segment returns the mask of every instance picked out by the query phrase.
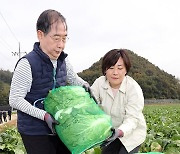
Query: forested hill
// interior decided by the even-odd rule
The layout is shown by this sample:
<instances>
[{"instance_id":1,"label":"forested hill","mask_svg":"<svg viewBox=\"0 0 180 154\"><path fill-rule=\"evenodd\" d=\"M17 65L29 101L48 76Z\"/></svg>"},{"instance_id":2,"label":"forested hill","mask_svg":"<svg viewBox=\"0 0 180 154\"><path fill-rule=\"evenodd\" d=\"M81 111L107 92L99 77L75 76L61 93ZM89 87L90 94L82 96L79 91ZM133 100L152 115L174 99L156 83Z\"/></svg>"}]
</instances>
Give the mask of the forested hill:
<instances>
[{"instance_id":1,"label":"forested hill","mask_svg":"<svg viewBox=\"0 0 180 154\"><path fill-rule=\"evenodd\" d=\"M10 84L11 82L12 76L12 72L11 72L7 70L7 71L0 69L0 81L5 83Z\"/></svg>"},{"instance_id":2,"label":"forested hill","mask_svg":"<svg viewBox=\"0 0 180 154\"><path fill-rule=\"evenodd\" d=\"M137 55L133 52L128 50L127 51L131 60L131 62L132 66L130 72L127 74L129 75L135 79L140 85L143 90L144 94L145 99L151 98L162 99L171 99L169 98L176 99L180 99L180 84L178 79L164 71L159 68L151 63L146 59ZM101 70L101 58L100 60L93 64L90 68L83 71L77 74L80 76L91 84L93 83L95 79L102 75Z\"/></svg>"},{"instance_id":3,"label":"forested hill","mask_svg":"<svg viewBox=\"0 0 180 154\"><path fill-rule=\"evenodd\" d=\"M8 104L8 100L10 85L12 77L12 73L9 71L5 71L1 69L0 70L0 106Z\"/></svg>"}]
</instances>

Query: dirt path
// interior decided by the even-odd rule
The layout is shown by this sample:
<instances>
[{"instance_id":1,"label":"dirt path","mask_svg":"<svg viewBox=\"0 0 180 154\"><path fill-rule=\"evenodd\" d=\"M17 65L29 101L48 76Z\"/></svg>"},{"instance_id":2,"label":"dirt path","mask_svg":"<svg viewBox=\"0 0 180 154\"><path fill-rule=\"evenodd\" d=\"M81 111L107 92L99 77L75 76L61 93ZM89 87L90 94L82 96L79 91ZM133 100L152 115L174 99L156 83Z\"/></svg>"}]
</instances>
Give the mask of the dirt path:
<instances>
[{"instance_id":1,"label":"dirt path","mask_svg":"<svg viewBox=\"0 0 180 154\"><path fill-rule=\"evenodd\" d=\"M0 132L6 128L7 127L15 126L16 128L17 124L17 114L12 114L11 119L12 120L7 120L7 122L2 122L4 123L0 124Z\"/></svg>"}]
</instances>

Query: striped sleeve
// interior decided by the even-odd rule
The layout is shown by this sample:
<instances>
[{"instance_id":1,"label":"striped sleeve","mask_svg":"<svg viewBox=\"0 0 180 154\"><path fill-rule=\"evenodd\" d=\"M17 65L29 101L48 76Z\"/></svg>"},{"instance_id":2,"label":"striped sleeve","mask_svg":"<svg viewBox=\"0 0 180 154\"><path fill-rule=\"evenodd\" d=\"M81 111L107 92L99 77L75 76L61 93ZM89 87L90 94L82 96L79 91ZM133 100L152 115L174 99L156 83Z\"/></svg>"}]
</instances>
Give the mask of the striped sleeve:
<instances>
[{"instance_id":1,"label":"striped sleeve","mask_svg":"<svg viewBox=\"0 0 180 154\"><path fill-rule=\"evenodd\" d=\"M83 86L81 85L86 84L88 83L85 81L77 75L78 74L74 72L73 68L68 59L67 57L65 60L66 64L67 74L67 82L71 85Z\"/></svg>"},{"instance_id":2,"label":"striped sleeve","mask_svg":"<svg viewBox=\"0 0 180 154\"><path fill-rule=\"evenodd\" d=\"M46 112L46 111L40 109L35 107L29 103L29 102L24 99L27 94L28 91L29 93L32 83L32 76L30 64L26 58L24 58L19 61L17 66L14 72L11 84L9 99L9 103L11 107L21 111L27 114L42 120L44 120L44 116Z\"/></svg>"}]
</instances>

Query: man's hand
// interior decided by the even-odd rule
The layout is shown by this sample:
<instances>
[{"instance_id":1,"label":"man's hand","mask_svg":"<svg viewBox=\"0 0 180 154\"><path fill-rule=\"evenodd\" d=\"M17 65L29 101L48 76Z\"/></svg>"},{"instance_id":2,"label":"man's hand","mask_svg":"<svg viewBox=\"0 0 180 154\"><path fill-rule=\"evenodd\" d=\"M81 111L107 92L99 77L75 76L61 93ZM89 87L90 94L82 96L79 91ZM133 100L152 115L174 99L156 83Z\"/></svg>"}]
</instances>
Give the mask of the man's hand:
<instances>
[{"instance_id":1,"label":"man's hand","mask_svg":"<svg viewBox=\"0 0 180 154\"><path fill-rule=\"evenodd\" d=\"M44 119L46 122L48 126L51 130L53 134L56 134L55 127L54 129L55 124L58 125L59 125L59 122L52 117L49 113L46 113L44 117Z\"/></svg>"},{"instance_id":2,"label":"man's hand","mask_svg":"<svg viewBox=\"0 0 180 154\"><path fill-rule=\"evenodd\" d=\"M82 86L85 90L87 92L91 95L90 96L91 98L93 94L92 93L92 92L90 88L90 85L87 83Z\"/></svg>"},{"instance_id":3,"label":"man's hand","mask_svg":"<svg viewBox=\"0 0 180 154\"><path fill-rule=\"evenodd\" d=\"M86 90L85 91L89 93L90 97L93 98L96 103L97 104L98 104L96 99L92 92L88 83L86 85L85 83L82 87Z\"/></svg>"},{"instance_id":4,"label":"man's hand","mask_svg":"<svg viewBox=\"0 0 180 154\"><path fill-rule=\"evenodd\" d=\"M104 142L102 145L103 146L107 146L115 140L115 139L119 137L123 137L124 133L121 131L123 130L111 128L112 134L113 135L106 140Z\"/></svg>"}]
</instances>

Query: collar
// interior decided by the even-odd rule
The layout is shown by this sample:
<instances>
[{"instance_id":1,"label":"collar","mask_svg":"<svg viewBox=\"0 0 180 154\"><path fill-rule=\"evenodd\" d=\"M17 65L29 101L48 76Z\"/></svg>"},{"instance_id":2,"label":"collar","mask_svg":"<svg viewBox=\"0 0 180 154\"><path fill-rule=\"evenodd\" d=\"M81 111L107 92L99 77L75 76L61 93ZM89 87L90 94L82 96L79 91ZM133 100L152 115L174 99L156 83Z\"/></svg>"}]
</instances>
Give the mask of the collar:
<instances>
[{"instance_id":1,"label":"collar","mask_svg":"<svg viewBox=\"0 0 180 154\"><path fill-rule=\"evenodd\" d=\"M119 92L120 91L123 93L127 92L126 91L126 90L127 76L125 76L119 88ZM108 81L104 75L105 81L102 85L102 88L106 90L111 89L110 85Z\"/></svg>"}]
</instances>

